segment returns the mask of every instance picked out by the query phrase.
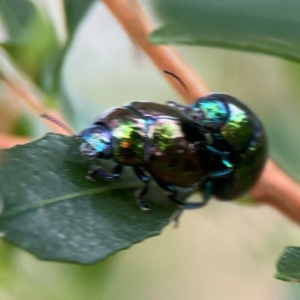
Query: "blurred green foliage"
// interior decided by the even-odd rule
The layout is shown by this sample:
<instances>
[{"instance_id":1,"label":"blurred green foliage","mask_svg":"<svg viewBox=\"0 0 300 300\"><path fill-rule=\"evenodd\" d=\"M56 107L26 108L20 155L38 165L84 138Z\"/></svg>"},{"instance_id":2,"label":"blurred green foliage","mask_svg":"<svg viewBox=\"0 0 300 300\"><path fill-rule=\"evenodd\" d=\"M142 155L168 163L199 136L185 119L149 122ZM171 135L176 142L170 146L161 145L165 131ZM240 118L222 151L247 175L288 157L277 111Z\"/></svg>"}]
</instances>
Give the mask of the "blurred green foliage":
<instances>
[{"instance_id":1,"label":"blurred green foliage","mask_svg":"<svg viewBox=\"0 0 300 300\"><path fill-rule=\"evenodd\" d=\"M216 47L220 47L271 54L279 56L296 61L300 62L300 30L300 22L298 14L300 7L300 3L293 0L262 0L258 1L230 0L225 1L213 0L209 1L189 0L170 0L160 1L155 1L157 12L165 22L162 27L153 32L151 36L151 41L158 44L172 43L192 45L204 45Z\"/></svg>"},{"instance_id":2,"label":"blurred green foliage","mask_svg":"<svg viewBox=\"0 0 300 300\"><path fill-rule=\"evenodd\" d=\"M285 251L284 252L280 258L277 264L277 271L276 278L277 278L284 281L295 282L300 282L300 268L299 270L300 262L300 247L286 247Z\"/></svg>"},{"instance_id":3,"label":"blurred green foliage","mask_svg":"<svg viewBox=\"0 0 300 300\"><path fill-rule=\"evenodd\" d=\"M77 27L80 23L95 0L81 1L83 0L70 1L66 0L62 2L61 7L60 16L64 18L65 28L65 40L60 40L57 34L57 29L49 14L43 6L34 1L14 0L10 1L4 0L0 0L0 15L2 19L3 25L7 32L7 36L0 44L6 50L13 62L43 90L44 98L49 100L50 96L53 101L62 101L66 100L66 96L61 90L61 74L65 56L72 42Z\"/></svg>"}]
</instances>

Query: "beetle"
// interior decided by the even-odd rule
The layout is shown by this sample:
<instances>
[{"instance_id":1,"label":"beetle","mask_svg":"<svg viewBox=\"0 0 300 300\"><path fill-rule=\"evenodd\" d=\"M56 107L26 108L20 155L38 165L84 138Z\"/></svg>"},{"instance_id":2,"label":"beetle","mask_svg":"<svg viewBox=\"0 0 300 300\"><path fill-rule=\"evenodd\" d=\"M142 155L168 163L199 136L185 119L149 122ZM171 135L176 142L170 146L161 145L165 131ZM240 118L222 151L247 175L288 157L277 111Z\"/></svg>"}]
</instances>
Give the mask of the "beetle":
<instances>
[{"instance_id":1,"label":"beetle","mask_svg":"<svg viewBox=\"0 0 300 300\"><path fill-rule=\"evenodd\" d=\"M135 198L141 209L146 210L150 209L143 199L149 189L149 182L152 177L160 187L168 193L169 199L181 209L190 209L203 207L213 195L220 200L232 200L245 194L257 181L264 167L267 157L267 141L265 132L262 124L258 118L243 102L232 96L222 93L214 93L207 96L199 98L189 105L185 106L172 101L162 104L151 102L135 101L120 107L112 108L102 113L91 126L85 129L75 137L81 141L80 152L94 162L98 159L113 159L116 164L111 174L107 173L99 164L92 164L86 177L91 181L98 174L107 179L118 179L125 165L132 167L136 175L144 184L143 188L135 192ZM177 187L199 189L202 193L202 201L192 203L179 201L177 197ZM44 114L42 116L71 132L66 126L48 115ZM178 80L187 91L185 84L174 74L168 71L163 71ZM178 219L179 214L174 218Z\"/></svg>"},{"instance_id":2,"label":"beetle","mask_svg":"<svg viewBox=\"0 0 300 300\"><path fill-rule=\"evenodd\" d=\"M150 177L154 179L162 189L168 192L170 200L178 205L192 208L199 207L202 203L185 204L176 199L176 186L187 187L193 187L198 184L207 172L204 167L204 156L200 155L200 151L195 150L189 140L188 135L197 134L197 129L193 121L188 118L177 108L167 105L151 102L135 101L123 106L110 109L101 114L91 126L81 132L77 137L82 140L80 147L80 152L91 159L97 158L112 159L117 163L111 174L106 173L100 165L92 165L86 177L92 181L97 173L107 179L115 179L120 176L124 166L131 166L138 177L146 185L135 193L135 198L141 209L148 210L148 206L143 200L143 196L147 193ZM212 153L217 159L216 155Z\"/></svg>"},{"instance_id":3,"label":"beetle","mask_svg":"<svg viewBox=\"0 0 300 300\"><path fill-rule=\"evenodd\" d=\"M265 131L262 124L256 115L242 102L238 99L227 94L219 93L214 93L204 97L197 99L189 106L183 106L173 102L168 103L180 110L198 125L199 137L198 147L204 148L218 155L226 168L223 172L223 176L215 176L210 180L211 184L211 188L207 193L211 194L220 200L232 200L241 196L247 192L257 181L264 167L267 157L267 141ZM201 139L204 134L206 140L203 142ZM210 166L213 167L214 163Z\"/></svg>"},{"instance_id":4,"label":"beetle","mask_svg":"<svg viewBox=\"0 0 300 300\"><path fill-rule=\"evenodd\" d=\"M181 105L171 101L165 104L150 102L135 101L121 107L113 108L101 114L91 126L81 132L78 136L82 141L80 148L81 153L90 158L112 159L117 163L111 174L106 173L100 165L93 165L88 173L87 178L93 180L97 173L107 179L115 179L120 176L124 166L131 166L139 179L145 183L144 187L135 193L135 198L141 209L146 210L150 209L143 199L147 192L150 178L154 179L162 189L168 192L170 200L182 208L198 208L204 206L212 196L222 200L231 200L242 195L250 189L258 179L266 160L267 154L267 145L265 133L262 125L258 118L247 106L237 99L227 94L215 93L198 99L188 106ZM177 187L201 189L203 196L202 201L195 203L180 202L177 198Z\"/></svg>"}]
</instances>

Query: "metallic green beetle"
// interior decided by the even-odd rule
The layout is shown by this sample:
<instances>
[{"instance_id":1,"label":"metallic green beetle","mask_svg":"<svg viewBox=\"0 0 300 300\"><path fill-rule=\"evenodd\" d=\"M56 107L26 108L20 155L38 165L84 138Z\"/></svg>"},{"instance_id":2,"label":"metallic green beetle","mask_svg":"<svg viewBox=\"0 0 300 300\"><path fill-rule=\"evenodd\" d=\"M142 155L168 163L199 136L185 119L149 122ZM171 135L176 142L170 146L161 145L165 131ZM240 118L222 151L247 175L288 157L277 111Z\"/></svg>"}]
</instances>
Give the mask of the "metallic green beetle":
<instances>
[{"instance_id":1,"label":"metallic green beetle","mask_svg":"<svg viewBox=\"0 0 300 300\"><path fill-rule=\"evenodd\" d=\"M242 102L236 98L227 94L215 93L198 99L188 106L182 106L172 102L168 103L181 111L197 124L200 141L203 135L206 137L206 141L198 143L199 148L204 148L219 155L228 172L225 176L221 176L212 180L211 194L222 200L230 200L239 197L248 191L257 181L264 167L267 157L267 143L265 131L260 121L254 113Z\"/></svg>"},{"instance_id":2,"label":"metallic green beetle","mask_svg":"<svg viewBox=\"0 0 300 300\"><path fill-rule=\"evenodd\" d=\"M168 192L170 200L182 208L198 208L204 206L213 195L222 200L230 200L240 196L249 190L257 180L264 166L267 155L267 146L265 134L261 123L254 113L245 105L234 97L224 94L212 94L206 97L200 98L189 106L185 106L170 102L166 105L150 102L144 102L136 101L124 106L111 109L102 113L90 127L82 131L78 136L82 141L80 148L81 153L91 158L113 159L116 163L112 174L108 174L98 165L92 166L87 177L91 180L97 173L107 179L114 179L119 177L124 166L132 166L137 176L145 183L144 188L135 193L136 200L140 207L145 210L149 209L148 205L143 201L143 197L147 192L150 177L154 179L162 189ZM201 202L195 203L183 203L177 199L177 187L195 188L202 191L203 198Z\"/></svg>"}]
</instances>

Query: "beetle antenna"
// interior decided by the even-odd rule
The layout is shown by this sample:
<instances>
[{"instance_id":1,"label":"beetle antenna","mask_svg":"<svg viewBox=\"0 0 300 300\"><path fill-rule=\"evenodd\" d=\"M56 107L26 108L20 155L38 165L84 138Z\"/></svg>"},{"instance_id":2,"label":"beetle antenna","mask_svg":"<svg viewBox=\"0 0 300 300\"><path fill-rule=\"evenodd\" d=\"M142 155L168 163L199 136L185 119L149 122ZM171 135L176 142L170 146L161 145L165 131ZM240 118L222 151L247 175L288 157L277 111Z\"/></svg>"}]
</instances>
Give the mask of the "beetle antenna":
<instances>
[{"instance_id":1,"label":"beetle antenna","mask_svg":"<svg viewBox=\"0 0 300 300\"><path fill-rule=\"evenodd\" d=\"M68 133L73 136L75 135L73 131L66 125L57 119L52 116L49 115L45 113L41 114L40 113L40 117L44 118L53 123L57 125L67 132Z\"/></svg>"},{"instance_id":2,"label":"beetle antenna","mask_svg":"<svg viewBox=\"0 0 300 300\"><path fill-rule=\"evenodd\" d=\"M186 92L190 97L192 100L192 96L190 91L186 85L181 78L176 75L170 71L166 70L163 70L164 73L173 77L179 82Z\"/></svg>"}]
</instances>

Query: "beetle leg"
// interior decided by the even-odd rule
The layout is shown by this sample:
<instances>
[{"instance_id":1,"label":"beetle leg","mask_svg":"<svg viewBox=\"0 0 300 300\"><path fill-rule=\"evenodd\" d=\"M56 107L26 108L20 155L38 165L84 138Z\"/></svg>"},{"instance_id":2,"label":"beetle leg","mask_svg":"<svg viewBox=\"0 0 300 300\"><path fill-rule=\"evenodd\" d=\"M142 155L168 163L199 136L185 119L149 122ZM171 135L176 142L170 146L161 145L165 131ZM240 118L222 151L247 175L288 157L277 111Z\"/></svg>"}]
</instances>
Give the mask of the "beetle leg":
<instances>
[{"instance_id":1,"label":"beetle leg","mask_svg":"<svg viewBox=\"0 0 300 300\"><path fill-rule=\"evenodd\" d=\"M225 176L231 173L232 171L233 173L233 169L229 169L221 171L216 171L212 172L207 175L207 178L217 178Z\"/></svg>"},{"instance_id":2,"label":"beetle leg","mask_svg":"<svg viewBox=\"0 0 300 300\"><path fill-rule=\"evenodd\" d=\"M211 180L206 180L203 185L203 204L204 202L203 206L207 203L210 198L212 193L212 189L213 183Z\"/></svg>"},{"instance_id":3,"label":"beetle leg","mask_svg":"<svg viewBox=\"0 0 300 300\"><path fill-rule=\"evenodd\" d=\"M177 192L176 187L172 184L166 182L156 177L157 178L154 178L158 185L164 190L168 192L168 196L170 200L181 208L182 207L184 207L184 203L178 200L177 201L176 195L177 197Z\"/></svg>"},{"instance_id":4,"label":"beetle leg","mask_svg":"<svg viewBox=\"0 0 300 300\"><path fill-rule=\"evenodd\" d=\"M155 178L155 180L160 187L164 190L168 192L169 199L181 209L194 209L199 208L205 205L204 201L200 202L191 203L185 202L183 202L177 199L177 195L178 193L176 188L175 185L165 182L157 178Z\"/></svg>"},{"instance_id":5,"label":"beetle leg","mask_svg":"<svg viewBox=\"0 0 300 300\"><path fill-rule=\"evenodd\" d=\"M182 208L178 208L173 214L170 219L172 221L174 221L174 227L175 229L179 227L179 220L184 210L184 207L180 207Z\"/></svg>"},{"instance_id":6,"label":"beetle leg","mask_svg":"<svg viewBox=\"0 0 300 300\"><path fill-rule=\"evenodd\" d=\"M227 152L221 152L212 147L211 148L208 144L207 147L208 145L207 149L213 152L218 155L220 155L222 161L224 165L228 168L232 169L234 167L232 163L230 163L226 156L228 156L229 153ZM215 150L212 150L213 149Z\"/></svg>"},{"instance_id":7,"label":"beetle leg","mask_svg":"<svg viewBox=\"0 0 300 300\"><path fill-rule=\"evenodd\" d=\"M175 228L178 227L179 223L179 219L182 213L185 209L193 209L200 208L206 205L210 198L212 191L212 181L207 179L204 183L202 181L201 186L203 190L203 201L201 202L190 203L188 202L183 202L177 199L177 190L175 186L171 184L161 180L158 177L154 178L158 185L164 190L168 192L170 201L177 205L178 209L179 210L175 211L171 218L175 223ZM200 188L200 183L199 186Z\"/></svg>"},{"instance_id":8,"label":"beetle leg","mask_svg":"<svg viewBox=\"0 0 300 300\"><path fill-rule=\"evenodd\" d=\"M229 152L221 151L218 150L213 146L207 143L204 144L204 145L206 149L218 155L223 156L228 156L229 154Z\"/></svg>"},{"instance_id":9,"label":"beetle leg","mask_svg":"<svg viewBox=\"0 0 300 300\"><path fill-rule=\"evenodd\" d=\"M136 191L135 192L135 198L137 203L142 210L150 210L149 206L143 201L142 196L143 198L148 191L148 189L150 180L148 176L143 172L143 170L138 167L133 167L134 171L138 178L144 182L145 184L143 188Z\"/></svg>"},{"instance_id":10,"label":"beetle leg","mask_svg":"<svg viewBox=\"0 0 300 300\"><path fill-rule=\"evenodd\" d=\"M229 152L223 151L221 151L217 149L213 146L205 141L199 141L201 142L196 142L195 144L195 148L196 150L201 148L201 146L207 150L208 150L222 157L222 158L228 156L229 154Z\"/></svg>"},{"instance_id":11,"label":"beetle leg","mask_svg":"<svg viewBox=\"0 0 300 300\"><path fill-rule=\"evenodd\" d=\"M194 144L194 148L195 150L200 149L201 146L205 148L205 149L214 153L220 156L223 163L228 169L232 169L234 167L232 163L231 164L227 158L227 157L229 154L229 152L221 151L218 150L213 146L205 142L201 141L202 142L197 142Z\"/></svg>"},{"instance_id":12,"label":"beetle leg","mask_svg":"<svg viewBox=\"0 0 300 300\"><path fill-rule=\"evenodd\" d=\"M123 169L123 165L121 165L117 164L113 169L113 174L109 174L105 172L101 166L92 166L88 172L88 173L86 176L87 179L93 181L95 180L95 175L98 174L102 176L103 178L108 179L115 179L119 177Z\"/></svg>"},{"instance_id":13,"label":"beetle leg","mask_svg":"<svg viewBox=\"0 0 300 300\"><path fill-rule=\"evenodd\" d=\"M213 184L211 180L206 180L202 185L201 187L203 191L203 201L198 203L183 203L183 204L179 209L175 211L171 218L175 223L174 227L177 228L179 225L179 219L185 208L186 209L191 209L200 208L206 205L208 202L211 196L212 192L212 186Z\"/></svg>"}]
</instances>

